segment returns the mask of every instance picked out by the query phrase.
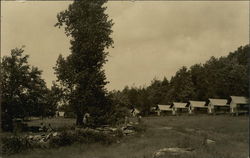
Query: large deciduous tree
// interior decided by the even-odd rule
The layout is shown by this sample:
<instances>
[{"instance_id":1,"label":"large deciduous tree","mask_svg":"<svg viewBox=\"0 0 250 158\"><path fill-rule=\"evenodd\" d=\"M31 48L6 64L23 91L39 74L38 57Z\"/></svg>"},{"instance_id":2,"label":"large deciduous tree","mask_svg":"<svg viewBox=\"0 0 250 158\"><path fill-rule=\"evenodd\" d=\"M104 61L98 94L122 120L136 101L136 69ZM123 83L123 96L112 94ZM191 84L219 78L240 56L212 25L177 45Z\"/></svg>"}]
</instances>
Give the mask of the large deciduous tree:
<instances>
[{"instance_id":1,"label":"large deciduous tree","mask_svg":"<svg viewBox=\"0 0 250 158\"><path fill-rule=\"evenodd\" d=\"M46 86L45 82L41 77L41 71L36 67L30 66L28 63L28 55L23 55L24 50L17 48L11 50L11 56L4 56L1 63L1 77L2 77L1 81L2 99L1 106L2 128L5 130L12 130L12 120L15 118L22 118L32 116L40 116L45 115L46 107L50 107L47 104L47 94L48 90Z\"/></svg>"},{"instance_id":2,"label":"large deciduous tree","mask_svg":"<svg viewBox=\"0 0 250 158\"><path fill-rule=\"evenodd\" d=\"M61 27L65 27L65 34L70 37L71 48L70 46L71 54L65 58L59 56L55 69L58 80L64 87L65 95L66 93L70 105L72 106L77 117L76 122L77 125L81 125L84 112L89 112L94 119L96 123L105 123L105 118L110 110L109 101L105 87L107 83L104 71L103 66L107 60L106 59L108 53L106 49L113 45L113 41L110 36L112 32L111 28L113 24L112 20L110 20L105 12L106 8L104 5L108 0L86 0L76 1L70 4L67 10L60 12L57 16L58 21L55 26Z\"/></svg>"}]
</instances>

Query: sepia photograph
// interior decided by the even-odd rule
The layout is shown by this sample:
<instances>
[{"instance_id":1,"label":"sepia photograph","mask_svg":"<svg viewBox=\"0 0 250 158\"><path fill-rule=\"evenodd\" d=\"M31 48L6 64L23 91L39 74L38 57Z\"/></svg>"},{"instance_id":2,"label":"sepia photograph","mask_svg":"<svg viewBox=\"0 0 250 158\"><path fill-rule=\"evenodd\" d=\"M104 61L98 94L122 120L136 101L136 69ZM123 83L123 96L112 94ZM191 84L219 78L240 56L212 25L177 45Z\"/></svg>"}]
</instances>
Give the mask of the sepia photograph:
<instances>
[{"instance_id":1,"label":"sepia photograph","mask_svg":"<svg viewBox=\"0 0 250 158\"><path fill-rule=\"evenodd\" d=\"M0 141L0 158L249 158L249 64L250 60L249 27L249 1L218 1L196 0L192 1L180 0L176 1L164 0L51 0L44 1L28 0L2 0L0 5L1 9L0 42L0 120L1 124Z\"/></svg>"}]
</instances>

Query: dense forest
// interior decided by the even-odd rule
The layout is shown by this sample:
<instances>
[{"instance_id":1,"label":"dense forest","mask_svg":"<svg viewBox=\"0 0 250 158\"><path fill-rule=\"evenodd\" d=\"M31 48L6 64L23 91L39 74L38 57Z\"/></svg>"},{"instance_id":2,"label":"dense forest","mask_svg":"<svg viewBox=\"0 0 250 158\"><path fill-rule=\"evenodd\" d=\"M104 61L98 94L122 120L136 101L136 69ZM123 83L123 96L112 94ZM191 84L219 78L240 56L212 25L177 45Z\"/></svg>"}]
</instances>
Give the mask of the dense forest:
<instances>
[{"instance_id":1,"label":"dense forest","mask_svg":"<svg viewBox=\"0 0 250 158\"><path fill-rule=\"evenodd\" d=\"M184 66L179 69L174 76L173 75L169 81L165 76L163 80L153 79L150 85L146 87L130 87L126 86L122 91L113 91L109 93L116 102L117 106L120 106L130 108L137 108L141 111L143 115L147 115L150 111L150 109L158 104L169 104L175 101L182 102L186 102L189 100L201 100L205 101L209 98L227 98L231 95L240 96L248 96L249 94L248 89L249 85L248 78L248 59L249 45L239 47L235 52L230 52L228 56L218 58L212 57L203 64L195 64L188 68Z\"/></svg>"}]
</instances>

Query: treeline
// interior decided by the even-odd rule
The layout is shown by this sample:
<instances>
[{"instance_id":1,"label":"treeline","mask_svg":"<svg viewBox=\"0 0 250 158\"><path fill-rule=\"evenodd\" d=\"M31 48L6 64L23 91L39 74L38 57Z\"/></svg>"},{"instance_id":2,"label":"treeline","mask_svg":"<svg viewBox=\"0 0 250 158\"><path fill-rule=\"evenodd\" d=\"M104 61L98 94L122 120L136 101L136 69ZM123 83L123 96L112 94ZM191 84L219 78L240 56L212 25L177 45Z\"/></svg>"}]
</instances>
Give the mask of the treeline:
<instances>
[{"instance_id":1,"label":"treeline","mask_svg":"<svg viewBox=\"0 0 250 158\"><path fill-rule=\"evenodd\" d=\"M248 87L249 87L248 76L248 59L249 45L246 46L238 48L235 52L231 52L228 56L219 58L211 57L208 61L203 64L195 64L189 68L185 67L180 68L173 77L169 80L165 77L161 80L154 79L148 87L130 87L126 86L122 91L112 91L106 96L109 101L109 108L112 109L108 111L109 117L106 117L106 122L110 122L113 123L118 122L128 114L128 109L137 108L145 115L149 114L151 108L159 104L169 104L174 101L185 102L189 100L205 100L208 98L226 98L231 95L242 96L249 96ZM61 86L54 83L49 90L41 76L42 71L28 63L29 56L23 54L24 50L17 48L12 50L10 56L3 56L1 64L1 110L2 128L6 130L11 130L13 125L12 121L16 118L20 118L24 119L34 116L46 117L55 115L55 112L65 98L64 90L62 91ZM61 108L65 110L75 112L70 104L66 101Z\"/></svg>"},{"instance_id":2,"label":"treeline","mask_svg":"<svg viewBox=\"0 0 250 158\"><path fill-rule=\"evenodd\" d=\"M193 65L189 68L184 66L179 69L173 77L169 81L165 76L163 80L154 79L148 87L130 87L126 86L122 91L115 91L109 92L115 100L119 101L117 104L124 107L133 108L137 108L145 115L149 114L150 108L155 106L158 104L169 104L175 101L182 102L186 102L189 100L206 100L209 98L227 98L231 95L240 96L248 96L249 94L248 89L249 85L248 72L248 61L249 45L245 45L247 46L239 47L235 52L230 52L228 56L218 58L212 57L207 61L203 64L197 64Z\"/></svg>"}]
</instances>

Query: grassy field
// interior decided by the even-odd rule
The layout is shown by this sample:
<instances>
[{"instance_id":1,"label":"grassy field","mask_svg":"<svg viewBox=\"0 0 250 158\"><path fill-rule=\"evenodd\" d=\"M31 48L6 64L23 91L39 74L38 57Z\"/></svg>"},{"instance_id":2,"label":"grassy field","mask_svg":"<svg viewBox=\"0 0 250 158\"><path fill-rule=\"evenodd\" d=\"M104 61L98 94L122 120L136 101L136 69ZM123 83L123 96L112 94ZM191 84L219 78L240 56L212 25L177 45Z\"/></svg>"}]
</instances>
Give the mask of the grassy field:
<instances>
[{"instance_id":1,"label":"grassy field","mask_svg":"<svg viewBox=\"0 0 250 158\"><path fill-rule=\"evenodd\" d=\"M58 149L42 149L30 151L15 155L7 156L10 158L87 158L152 158L153 153L161 148L170 147L189 147L194 149L193 153L182 155L166 155L167 158L247 158L249 146L248 140L248 128L249 122L248 117L243 116L239 117L221 116L213 116L202 115L198 116L183 116L151 117L143 118L143 122L147 125L147 131L144 133L123 138L120 143L114 144L107 146L96 144L86 145L75 144L71 146L58 148ZM56 120L52 119L53 120L43 120L45 121L53 126L63 126L68 124L72 124L75 120L63 119ZM204 143L207 138L215 141L215 143L209 145ZM35 124L40 123L37 121L31 122Z\"/></svg>"},{"instance_id":2,"label":"grassy field","mask_svg":"<svg viewBox=\"0 0 250 158\"><path fill-rule=\"evenodd\" d=\"M40 123L44 123L47 127L50 123L53 128L57 128L71 125L75 124L76 120L75 122L75 119L66 118L60 117L56 117L58 118L51 118L53 119L48 118L40 119L27 122L29 126L40 126Z\"/></svg>"}]
</instances>

